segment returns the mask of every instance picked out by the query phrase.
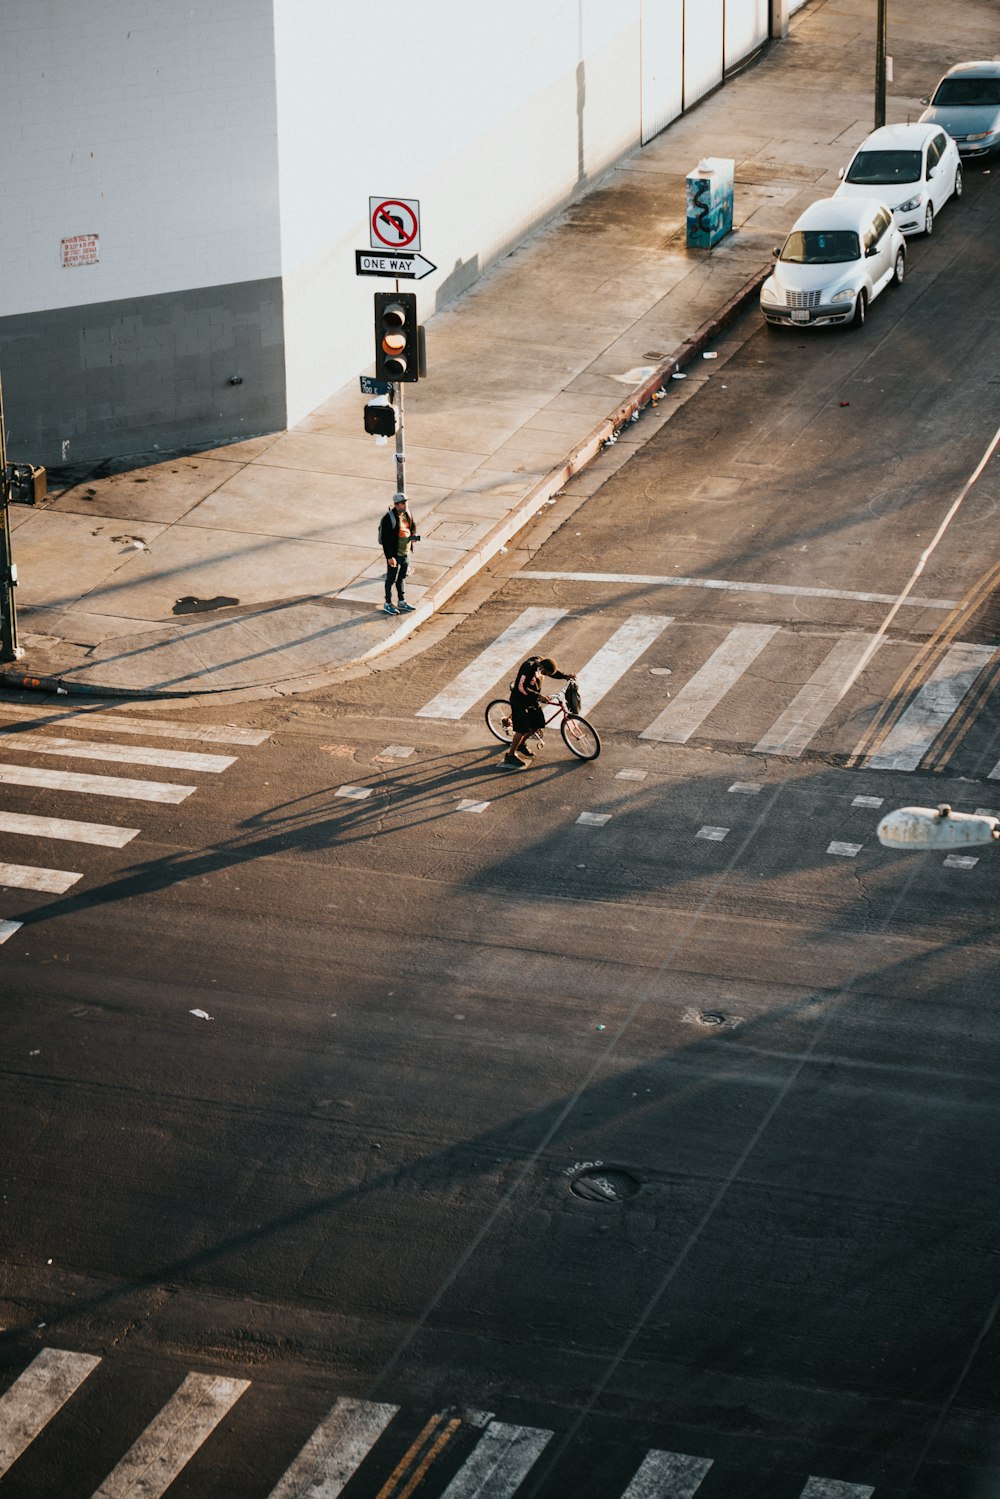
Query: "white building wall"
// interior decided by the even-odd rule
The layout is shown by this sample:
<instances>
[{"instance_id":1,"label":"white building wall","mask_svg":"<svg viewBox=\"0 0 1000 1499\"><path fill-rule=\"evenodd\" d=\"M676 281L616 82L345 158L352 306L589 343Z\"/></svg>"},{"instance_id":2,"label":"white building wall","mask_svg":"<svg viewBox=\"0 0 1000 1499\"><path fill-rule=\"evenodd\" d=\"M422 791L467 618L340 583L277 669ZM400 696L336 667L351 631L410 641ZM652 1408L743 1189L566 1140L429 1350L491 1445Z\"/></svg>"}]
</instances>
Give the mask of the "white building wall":
<instances>
[{"instance_id":1,"label":"white building wall","mask_svg":"<svg viewBox=\"0 0 1000 1499\"><path fill-rule=\"evenodd\" d=\"M42 0L1 0L0 31L3 65L0 110L4 195L7 211L0 285L0 316L276 276L280 273L272 0ZM99 235L99 264L63 268L61 239L80 234Z\"/></svg>"},{"instance_id":2,"label":"white building wall","mask_svg":"<svg viewBox=\"0 0 1000 1499\"><path fill-rule=\"evenodd\" d=\"M382 283L355 276L354 250L369 247L368 195L383 194L421 200L423 253L440 269L416 284L422 320L639 141L639 0L554 0L542 7L534 0L421 0L385 0L376 8L326 0L275 0L280 192L288 420L294 422L372 361L372 291Z\"/></svg>"}]
</instances>

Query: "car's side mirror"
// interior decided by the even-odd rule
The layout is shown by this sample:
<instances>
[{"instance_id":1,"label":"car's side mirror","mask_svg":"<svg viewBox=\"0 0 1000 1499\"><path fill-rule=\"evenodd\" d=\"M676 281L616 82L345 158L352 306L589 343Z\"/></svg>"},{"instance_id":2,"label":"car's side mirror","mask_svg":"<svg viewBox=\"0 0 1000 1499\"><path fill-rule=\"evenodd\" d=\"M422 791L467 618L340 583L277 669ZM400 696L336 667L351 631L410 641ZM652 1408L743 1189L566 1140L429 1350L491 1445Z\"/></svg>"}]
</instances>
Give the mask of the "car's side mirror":
<instances>
[{"instance_id":1,"label":"car's side mirror","mask_svg":"<svg viewBox=\"0 0 1000 1499\"><path fill-rule=\"evenodd\" d=\"M780 258L781 252L781 246L773 246L771 252L775 259Z\"/></svg>"},{"instance_id":2,"label":"car's side mirror","mask_svg":"<svg viewBox=\"0 0 1000 1499\"><path fill-rule=\"evenodd\" d=\"M876 255L878 250L878 244L873 244L866 247L865 254L865 258L870 258Z\"/></svg>"},{"instance_id":3,"label":"car's side mirror","mask_svg":"<svg viewBox=\"0 0 1000 1499\"><path fill-rule=\"evenodd\" d=\"M930 102L930 97L924 97L919 100L920 104L925 106L929 106Z\"/></svg>"},{"instance_id":4,"label":"car's side mirror","mask_svg":"<svg viewBox=\"0 0 1000 1499\"><path fill-rule=\"evenodd\" d=\"M842 167L838 169L838 179L843 180L845 173L845 169Z\"/></svg>"}]
</instances>

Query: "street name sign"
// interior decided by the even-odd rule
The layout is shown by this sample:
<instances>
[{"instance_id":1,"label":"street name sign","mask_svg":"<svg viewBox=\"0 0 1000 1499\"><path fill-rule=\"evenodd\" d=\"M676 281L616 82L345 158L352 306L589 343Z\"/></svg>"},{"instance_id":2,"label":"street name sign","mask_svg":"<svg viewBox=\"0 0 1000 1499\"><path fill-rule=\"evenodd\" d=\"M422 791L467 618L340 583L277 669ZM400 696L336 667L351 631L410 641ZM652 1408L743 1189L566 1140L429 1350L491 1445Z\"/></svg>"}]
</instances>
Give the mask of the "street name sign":
<instances>
[{"instance_id":1,"label":"street name sign","mask_svg":"<svg viewBox=\"0 0 1000 1499\"><path fill-rule=\"evenodd\" d=\"M421 279L436 270L436 266L419 253L355 250L356 274L404 279Z\"/></svg>"},{"instance_id":2,"label":"street name sign","mask_svg":"<svg viewBox=\"0 0 1000 1499\"><path fill-rule=\"evenodd\" d=\"M359 377L361 393L367 395L385 395L392 393L392 382L363 375Z\"/></svg>"}]
</instances>

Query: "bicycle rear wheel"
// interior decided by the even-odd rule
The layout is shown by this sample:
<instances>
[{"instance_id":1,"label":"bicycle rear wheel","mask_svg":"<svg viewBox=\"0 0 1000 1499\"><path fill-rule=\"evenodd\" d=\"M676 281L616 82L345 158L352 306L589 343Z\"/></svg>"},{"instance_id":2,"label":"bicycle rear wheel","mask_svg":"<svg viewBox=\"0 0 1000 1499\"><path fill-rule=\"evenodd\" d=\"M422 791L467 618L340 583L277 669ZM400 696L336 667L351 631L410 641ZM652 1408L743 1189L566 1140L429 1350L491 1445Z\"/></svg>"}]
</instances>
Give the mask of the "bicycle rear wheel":
<instances>
[{"instance_id":1,"label":"bicycle rear wheel","mask_svg":"<svg viewBox=\"0 0 1000 1499\"><path fill-rule=\"evenodd\" d=\"M601 743L598 733L586 719L577 715L567 715L561 725L561 733L564 742L572 754L584 760L594 760L600 755Z\"/></svg>"},{"instance_id":2,"label":"bicycle rear wheel","mask_svg":"<svg viewBox=\"0 0 1000 1499\"><path fill-rule=\"evenodd\" d=\"M499 699L490 702L485 711L485 719L487 726L494 737L502 742L509 743L512 738L512 712L509 700Z\"/></svg>"}]
</instances>

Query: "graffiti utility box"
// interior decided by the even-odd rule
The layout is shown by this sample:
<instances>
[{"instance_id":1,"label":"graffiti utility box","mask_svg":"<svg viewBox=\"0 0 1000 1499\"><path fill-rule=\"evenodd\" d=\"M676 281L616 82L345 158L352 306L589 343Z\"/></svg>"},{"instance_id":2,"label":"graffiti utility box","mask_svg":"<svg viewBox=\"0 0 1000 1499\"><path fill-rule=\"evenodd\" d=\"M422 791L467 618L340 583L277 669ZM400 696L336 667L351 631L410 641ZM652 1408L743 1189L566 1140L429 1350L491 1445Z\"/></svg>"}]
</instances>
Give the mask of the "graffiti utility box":
<instances>
[{"instance_id":1,"label":"graffiti utility box","mask_svg":"<svg viewBox=\"0 0 1000 1499\"><path fill-rule=\"evenodd\" d=\"M687 229L686 242L688 247L711 248L732 230L734 195L734 160L722 158L703 158L696 169L687 175Z\"/></svg>"}]
</instances>

